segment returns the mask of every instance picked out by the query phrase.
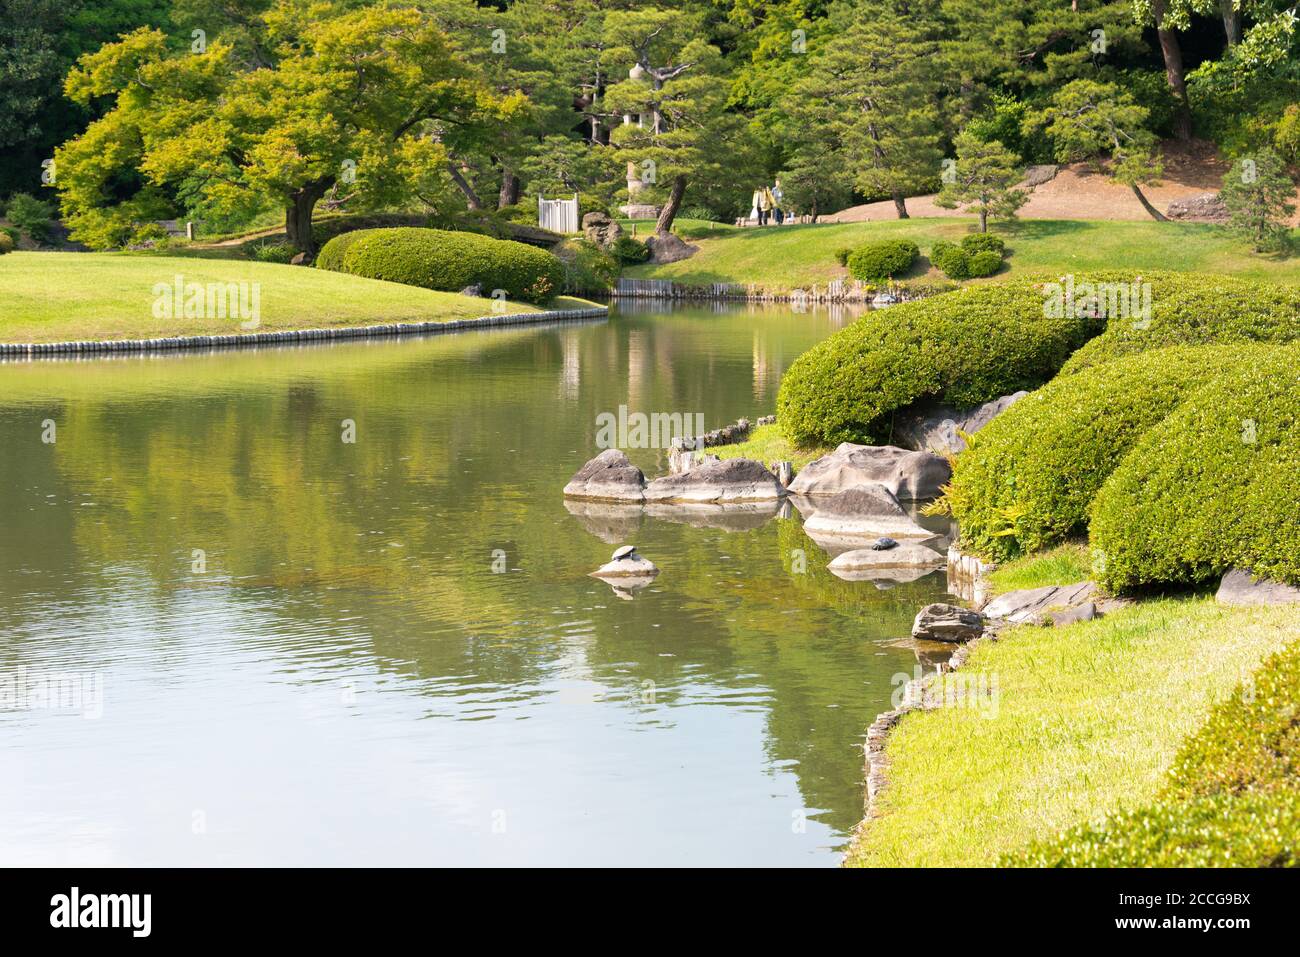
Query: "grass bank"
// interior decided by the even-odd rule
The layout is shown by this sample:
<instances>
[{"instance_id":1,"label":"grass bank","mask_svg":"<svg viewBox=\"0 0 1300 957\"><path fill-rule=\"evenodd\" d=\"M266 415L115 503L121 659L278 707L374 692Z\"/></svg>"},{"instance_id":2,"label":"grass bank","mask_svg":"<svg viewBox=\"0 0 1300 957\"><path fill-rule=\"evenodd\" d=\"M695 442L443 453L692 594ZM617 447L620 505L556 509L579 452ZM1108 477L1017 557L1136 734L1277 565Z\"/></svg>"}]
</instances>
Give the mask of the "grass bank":
<instances>
[{"instance_id":1,"label":"grass bank","mask_svg":"<svg viewBox=\"0 0 1300 957\"><path fill-rule=\"evenodd\" d=\"M474 318L492 313L492 301L308 268L248 261L118 253L26 253L0 256L0 342L42 342L133 339L201 335L239 335L242 331L239 319L155 318L156 284L172 285L180 275L185 283L245 283L257 293L258 332ZM539 306L509 302L505 311L518 313L538 311ZM570 309L586 302L562 297L553 307Z\"/></svg>"},{"instance_id":2,"label":"grass bank","mask_svg":"<svg viewBox=\"0 0 1300 957\"><path fill-rule=\"evenodd\" d=\"M1293 640L1300 623L1300 606L1228 610L1205 598L1154 601L1118 611L1105 618L1060 629L1023 627L979 648L949 681L984 681L994 697L906 716L889 736L889 782L878 803L880 815L864 824L845 862L852 866L983 866L1062 830L1152 801L1183 740L1200 727L1216 702L1224 701L1263 659Z\"/></svg>"},{"instance_id":3,"label":"grass bank","mask_svg":"<svg viewBox=\"0 0 1300 957\"><path fill-rule=\"evenodd\" d=\"M707 453L717 455L720 459L746 458L769 464L775 461L791 461L796 472L812 461L831 451L830 447L819 447L803 448L794 446L782 433L778 424L755 426L746 442L708 448Z\"/></svg>"},{"instance_id":4,"label":"grass bank","mask_svg":"<svg viewBox=\"0 0 1300 957\"><path fill-rule=\"evenodd\" d=\"M1121 268L1211 272L1286 282L1300 282L1300 254L1287 258L1252 255L1242 241L1217 225L1113 221L1023 220L990 228L1008 242L1008 262L994 278L1043 270L1064 272ZM910 276L932 272L927 255L931 245L938 240L958 241L976 228L974 218L933 218L877 222L799 225L740 229L717 224L710 231L693 222L680 227L679 233L701 249L690 259L666 265L645 264L624 270L631 278L663 278L685 283L756 283L774 291L819 285L847 274L835 259L836 250L876 239L897 238L914 240L923 254Z\"/></svg>"}]
</instances>

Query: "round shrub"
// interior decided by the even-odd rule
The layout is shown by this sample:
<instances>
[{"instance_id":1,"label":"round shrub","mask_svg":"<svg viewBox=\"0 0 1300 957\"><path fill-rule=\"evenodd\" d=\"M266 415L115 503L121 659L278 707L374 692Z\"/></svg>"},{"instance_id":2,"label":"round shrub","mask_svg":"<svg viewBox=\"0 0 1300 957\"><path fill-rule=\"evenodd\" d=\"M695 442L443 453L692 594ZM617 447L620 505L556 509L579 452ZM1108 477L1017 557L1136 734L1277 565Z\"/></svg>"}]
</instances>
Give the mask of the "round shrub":
<instances>
[{"instance_id":1,"label":"round shrub","mask_svg":"<svg viewBox=\"0 0 1300 957\"><path fill-rule=\"evenodd\" d=\"M15 247L14 241L6 232L0 231L0 256L14 251Z\"/></svg>"},{"instance_id":2,"label":"round shrub","mask_svg":"<svg viewBox=\"0 0 1300 957\"><path fill-rule=\"evenodd\" d=\"M571 238L554 247L554 252L563 264L565 270L564 293L580 295L607 293L617 280L619 272L619 261L595 243L585 239Z\"/></svg>"},{"instance_id":3,"label":"round shrub","mask_svg":"<svg viewBox=\"0 0 1300 957\"><path fill-rule=\"evenodd\" d=\"M972 438L967 451L956 458L947 501L959 525L964 546L995 561L1005 561L1050 546L1085 528L1090 506L1100 487L1144 434L1157 425L1210 375L1239 367L1270 351L1270 346L1203 346L1163 349L1107 363L1073 376L1058 377L1003 412Z\"/></svg>"},{"instance_id":4,"label":"round shrub","mask_svg":"<svg viewBox=\"0 0 1300 957\"><path fill-rule=\"evenodd\" d=\"M344 260L347 252L355 242L363 237L368 230L353 230L339 235L327 241L319 251L314 264L318 268L333 271L343 271Z\"/></svg>"},{"instance_id":5,"label":"round shrub","mask_svg":"<svg viewBox=\"0 0 1300 957\"><path fill-rule=\"evenodd\" d=\"M957 244L945 241L941 241L934 244L930 252L930 259L933 265L941 270L950 279L958 281L970 278L970 270L969 257Z\"/></svg>"},{"instance_id":6,"label":"round shrub","mask_svg":"<svg viewBox=\"0 0 1300 957\"><path fill-rule=\"evenodd\" d=\"M961 241L961 247L963 251L972 256L982 252L995 252L1000 260L1005 254L1005 243L1000 237L987 233L977 233L964 236Z\"/></svg>"},{"instance_id":7,"label":"round shrub","mask_svg":"<svg viewBox=\"0 0 1300 957\"><path fill-rule=\"evenodd\" d=\"M1101 557L1101 581L1114 590L1130 590L1144 586L1207 583L1233 566L1286 583L1300 584L1300 482L1300 344L1267 349L1267 355L1217 376L1192 394L1158 426L1148 431L1099 490L1092 507L1090 532L1094 553Z\"/></svg>"},{"instance_id":8,"label":"round shrub","mask_svg":"<svg viewBox=\"0 0 1300 957\"><path fill-rule=\"evenodd\" d=\"M1100 330L1100 322L1089 318L1044 316L1042 284L1024 280L974 287L890 307L885 313L870 313L802 354L787 371L778 394L778 418L788 438L799 444L835 444L842 441L888 441L894 413L923 398L934 398L959 407L973 406L1013 391L1036 388L1052 377L1071 353Z\"/></svg>"},{"instance_id":9,"label":"round shrub","mask_svg":"<svg viewBox=\"0 0 1300 957\"><path fill-rule=\"evenodd\" d=\"M1069 373L1128 354L1175 345L1255 341L1281 343L1300 340L1300 287L1204 274L1153 273L1138 278L1139 288L1128 292L1128 310L1121 296L1119 303L1111 302L1110 292L1096 297L1110 314L1104 334L1085 346L1066 365L1062 372ZM1080 282L1057 281L1077 309L1086 307L1088 290L1080 290Z\"/></svg>"},{"instance_id":10,"label":"round shrub","mask_svg":"<svg viewBox=\"0 0 1300 957\"><path fill-rule=\"evenodd\" d=\"M613 245L612 251L615 257L623 264L640 264L649 260L651 253L649 247L642 241L630 236L621 235Z\"/></svg>"},{"instance_id":11,"label":"round shrub","mask_svg":"<svg viewBox=\"0 0 1300 957\"><path fill-rule=\"evenodd\" d=\"M995 274L1002 266L1002 256L992 249L968 254L968 271L972 278L986 277Z\"/></svg>"},{"instance_id":12,"label":"round shrub","mask_svg":"<svg viewBox=\"0 0 1300 957\"><path fill-rule=\"evenodd\" d=\"M849 256L846 264L852 277L861 281L879 281L901 274L911 267L919 255L917 244L907 240L894 239L868 243L857 248Z\"/></svg>"},{"instance_id":13,"label":"round shrub","mask_svg":"<svg viewBox=\"0 0 1300 957\"><path fill-rule=\"evenodd\" d=\"M850 256L853 252L853 247L843 247L838 249L837 249L835 254L836 260L841 267L846 267Z\"/></svg>"},{"instance_id":14,"label":"round shrub","mask_svg":"<svg viewBox=\"0 0 1300 957\"><path fill-rule=\"evenodd\" d=\"M388 280L435 290L456 291L477 283L486 294L501 289L510 299L539 303L549 300L561 289L565 276L563 264L548 252L517 242L495 239L477 234L408 227L359 231L343 254L341 271L368 278Z\"/></svg>"}]
</instances>

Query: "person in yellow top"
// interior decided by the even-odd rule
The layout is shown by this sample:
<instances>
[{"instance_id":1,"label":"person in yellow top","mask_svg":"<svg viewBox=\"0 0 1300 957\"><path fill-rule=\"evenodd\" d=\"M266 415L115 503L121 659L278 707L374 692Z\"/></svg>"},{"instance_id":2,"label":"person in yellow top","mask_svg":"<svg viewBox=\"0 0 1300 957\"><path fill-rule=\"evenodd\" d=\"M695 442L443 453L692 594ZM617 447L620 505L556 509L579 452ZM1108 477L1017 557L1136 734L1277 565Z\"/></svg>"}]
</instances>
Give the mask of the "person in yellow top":
<instances>
[{"instance_id":1,"label":"person in yellow top","mask_svg":"<svg viewBox=\"0 0 1300 957\"><path fill-rule=\"evenodd\" d=\"M772 210L775 204L770 188L765 186L761 188L758 194L759 225L762 226L768 223Z\"/></svg>"}]
</instances>

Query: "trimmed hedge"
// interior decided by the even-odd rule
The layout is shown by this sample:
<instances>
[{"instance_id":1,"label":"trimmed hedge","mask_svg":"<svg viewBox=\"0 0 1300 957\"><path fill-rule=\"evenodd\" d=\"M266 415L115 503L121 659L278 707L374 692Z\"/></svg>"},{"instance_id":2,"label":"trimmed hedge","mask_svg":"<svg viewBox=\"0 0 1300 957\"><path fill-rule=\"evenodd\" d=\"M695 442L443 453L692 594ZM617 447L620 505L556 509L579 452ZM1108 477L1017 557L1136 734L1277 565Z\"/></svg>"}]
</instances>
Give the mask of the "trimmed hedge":
<instances>
[{"instance_id":1,"label":"trimmed hedge","mask_svg":"<svg viewBox=\"0 0 1300 957\"><path fill-rule=\"evenodd\" d=\"M1300 585L1300 344L1266 349L1266 355L1222 375L1189 395L1178 409L1140 440L1098 492L1091 511L1091 545L1105 559L1100 579L1114 590L1173 583L1194 584L1208 581L1235 566L1259 575Z\"/></svg>"},{"instance_id":2,"label":"trimmed hedge","mask_svg":"<svg viewBox=\"0 0 1300 957\"><path fill-rule=\"evenodd\" d=\"M1079 826L1007 858L1004 863L1020 866L1181 866L1300 866L1300 669L1300 643L1294 643L1264 662L1254 675L1227 701L1215 708L1204 725L1181 745L1159 799L1149 807L1109 816L1103 823Z\"/></svg>"},{"instance_id":3,"label":"trimmed hedge","mask_svg":"<svg viewBox=\"0 0 1300 957\"><path fill-rule=\"evenodd\" d=\"M1199 274L1181 274L1175 283L1167 273L1144 276L1151 284L1151 316L1112 316L1103 335L1080 350L1061 371L1068 374L1122 356L1167 346L1254 341L1280 343L1300 340L1300 288L1237 278Z\"/></svg>"},{"instance_id":4,"label":"trimmed hedge","mask_svg":"<svg viewBox=\"0 0 1300 957\"><path fill-rule=\"evenodd\" d=\"M994 252L1001 261L1005 254L1005 242L998 236L987 233L976 233L964 236L961 241L961 249L967 254L972 256L984 252Z\"/></svg>"},{"instance_id":5,"label":"trimmed hedge","mask_svg":"<svg viewBox=\"0 0 1300 957\"><path fill-rule=\"evenodd\" d=\"M558 293L566 277L562 262L548 252L517 242L495 239L477 234L408 227L361 230L332 239L321 252L318 262L341 263L337 270L362 277L392 281L435 290L456 291L478 283L487 295L500 288L510 299L542 304ZM343 241L347 243L341 258L330 246Z\"/></svg>"},{"instance_id":6,"label":"trimmed hedge","mask_svg":"<svg viewBox=\"0 0 1300 957\"><path fill-rule=\"evenodd\" d=\"M969 258L958 244L946 241L938 241L931 248L929 256L933 265L938 268L950 279L960 281L970 278Z\"/></svg>"},{"instance_id":7,"label":"trimmed hedge","mask_svg":"<svg viewBox=\"0 0 1300 957\"><path fill-rule=\"evenodd\" d=\"M846 264L851 275L858 280L871 282L884 280L907 271L919 257L919 249L915 243L908 240L894 239L867 243L855 249L847 258Z\"/></svg>"},{"instance_id":8,"label":"trimmed hedge","mask_svg":"<svg viewBox=\"0 0 1300 957\"><path fill-rule=\"evenodd\" d=\"M967 258L969 275L973 278L980 278L990 276L997 272L1001 267L1003 261L1001 255L992 249L968 254Z\"/></svg>"},{"instance_id":9,"label":"trimmed hedge","mask_svg":"<svg viewBox=\"0 0 1300 957\"><path fill-rule=\"evenodd\" d=\"M1022 280L968 288L922 300L898 304L881 313L871 313L810 349L793 362L782 381L777 402L778 419L787 437L797 444L834 444L844 441L888 441L894 413L920 399L935 398L960 407L972 406L1020 389L1035 389L1053 376L1071 353L1100 330L1102 322L1084 317L1047 318L1040 284Z\"/></svg>"},{"instance_id":10,"label":"trimmed hedge","mask_svg":"<svg viewBox=\"0 0 1300 957\"><path fill-rule=\"evenodd\" d=\"M966 452L957 458L947 500L959 524L964 546L1000 563L1053 545L1086 527L1089 509L1100 487L1144 434L1163 420L1210 376L1243 366L1273 351L1269 346L1202 346L1165 349L1117 360L1068 377L1061 376L1014 404L973 437Z\"/></svg>"},{"instance_id":11,"label":"trimmed hedge","mask_svg":"<svg viewBox=\"0 0 1300 957\"><path fill-rule=\"evenodd\" d=\"M362 229L343 233L327 241L319 251L314 264L317 268L333 271L344 271L344 262L346 254L353 244L364 236L369 230Z\"/></svg>"}]
</instances>

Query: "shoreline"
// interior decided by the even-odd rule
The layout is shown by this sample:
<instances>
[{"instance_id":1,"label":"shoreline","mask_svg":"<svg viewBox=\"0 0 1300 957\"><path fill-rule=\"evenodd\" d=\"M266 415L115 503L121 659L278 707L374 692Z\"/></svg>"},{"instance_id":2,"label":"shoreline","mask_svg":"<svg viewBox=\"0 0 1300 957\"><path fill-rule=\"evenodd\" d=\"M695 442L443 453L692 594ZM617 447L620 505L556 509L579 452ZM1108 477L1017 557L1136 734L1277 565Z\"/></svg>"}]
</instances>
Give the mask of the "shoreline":
<instances>
[{"instance_id":1,"label":"shoreline","mask_svg":"<svg viewBox=\"0 0 1300 957\"><path fill-rule=\"evenodd\" d=\"M128 353L148 353L247 348L252 346L422 335L502 327L513 327L547 323L559 323L609 317L608 306L592 307L484 316L468 319L350 326L213 336L186 336L143 339L67 341L46 343L0 343L0 361L62 355L98 355Z\"/></svg>"}]
</instances>

